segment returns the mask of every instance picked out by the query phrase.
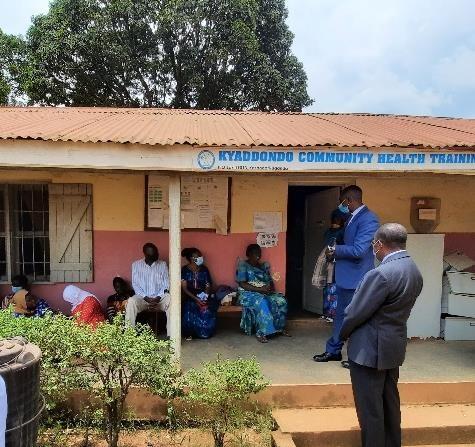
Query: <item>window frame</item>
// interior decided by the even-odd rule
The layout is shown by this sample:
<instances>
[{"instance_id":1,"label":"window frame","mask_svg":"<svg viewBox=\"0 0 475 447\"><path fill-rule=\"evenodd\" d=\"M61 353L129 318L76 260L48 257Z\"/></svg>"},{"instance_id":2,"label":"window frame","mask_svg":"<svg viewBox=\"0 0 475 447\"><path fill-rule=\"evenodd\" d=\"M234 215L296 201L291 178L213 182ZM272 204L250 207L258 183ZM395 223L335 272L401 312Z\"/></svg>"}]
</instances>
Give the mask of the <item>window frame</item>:
<instances>
[{"instance_id":1,"label":"window frame","mask_svg":"<svg viewBox=\"0 0 475 447\"><path fill-rule=\"evenodd\" d=\"M13 264L16 262L12 258L12 247L14 243L13 239L14 239L12 232L12 226L11 221L13 212L10 205L10 186L33 185L49 185L45 182L33 182L4 183L0 183L0 194L3 195L4 205L5 232L0 233L0 237L5 239L6 270L6 279L0 279L0 285L11 284ZM50 280L46 280L42 279L37 281L32 280L31 283L39 285L44 284L48 285L55 283ZM47 236L49 248L50 251L51 243L49 237L49 222ZM48 214L49 212L49 201L48 203ZM46 233L46 232L43 228L43 232ZM51 274L49 276L51 279Z\"/></svg>"}]
</instances>

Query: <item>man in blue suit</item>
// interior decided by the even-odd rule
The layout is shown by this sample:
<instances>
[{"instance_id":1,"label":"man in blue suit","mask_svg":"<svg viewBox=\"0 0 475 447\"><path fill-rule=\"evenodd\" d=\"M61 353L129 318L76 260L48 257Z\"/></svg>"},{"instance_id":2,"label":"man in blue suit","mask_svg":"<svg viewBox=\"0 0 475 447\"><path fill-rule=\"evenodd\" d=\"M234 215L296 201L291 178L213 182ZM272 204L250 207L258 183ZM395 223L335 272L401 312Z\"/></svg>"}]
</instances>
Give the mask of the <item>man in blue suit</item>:
<instances>
[{"instance_id":1,"label":"man in blue suit","mask_svg":"<svg viewBox=\"0 0 475 447\"><path fill-rule=\"evenodd\" d=\"M367 206L363 204L362 191L357 185L351 185L341 191L339 210L351 214L345 225L343 244L336 246L334 252L327 250L327 258L335 261L335 278L338 299L336 313L333 323L332 336L327 340L325 353L313 356L315 362L342 361L341 351L344 343L339 336L343 321L345 309L351 302L356 289L365 274L374 268L374 258L371 245L374 236L379 226L379 222L376 214L369 210ZM347 362L343 362L343 366L347 367Z\"/></svg>"}]
</instances>

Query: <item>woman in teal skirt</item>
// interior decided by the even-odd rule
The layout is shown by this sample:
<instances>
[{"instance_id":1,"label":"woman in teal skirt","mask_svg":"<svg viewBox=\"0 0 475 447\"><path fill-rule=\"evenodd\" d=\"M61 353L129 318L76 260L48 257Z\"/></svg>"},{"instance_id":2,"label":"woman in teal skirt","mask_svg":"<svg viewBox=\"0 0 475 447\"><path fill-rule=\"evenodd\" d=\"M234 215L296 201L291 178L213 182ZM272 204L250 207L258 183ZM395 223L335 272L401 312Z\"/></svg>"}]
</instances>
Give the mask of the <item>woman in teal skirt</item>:
<instances>
[{"instance_id":1,"label":"woman in teal skirt","mask_svg":"<svg viewBox=\"0 0 475 447\"><path fill-rule=\"evenodd\" d=\"M262 343L268 343L268 336L278 334L289 336L285 329L287 313L287 300L282 294L275 292L274 285L271 275L269 263L261 261L262 252L260 247L256 244L252 244L247 247L246 254L248 260L240 262L237 271L236 279L239 285L239 301L243 308L241 323L241 328L247 335L251 335L254 331L258 340Z\"/></svg>"}]
</instances>

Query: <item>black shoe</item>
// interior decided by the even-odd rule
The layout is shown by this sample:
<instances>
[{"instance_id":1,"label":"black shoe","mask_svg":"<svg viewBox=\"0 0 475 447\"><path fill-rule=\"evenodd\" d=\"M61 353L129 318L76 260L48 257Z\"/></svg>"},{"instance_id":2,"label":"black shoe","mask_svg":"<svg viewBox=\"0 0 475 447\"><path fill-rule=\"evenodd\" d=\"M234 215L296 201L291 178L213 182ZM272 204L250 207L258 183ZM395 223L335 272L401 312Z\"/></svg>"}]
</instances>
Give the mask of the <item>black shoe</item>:
<instances>
[{"instance_id":1,"label":"black shoe","mask_svg":"<svg viewBox=\"0 0 475 447\"><path fill-rule=\"evenodd\" d=\"M342 361L341 363L342 367L346 369L350 369L350 365L349 361Z\"/></svg>"},{"instance_id":2,"label":"black shoe","mask_svg":"<svg viewBox=\"0 0 475 447\"><path fill-rule=\"evenodd\" d=\"M341 361L342 357L341 353L339 354L333 354L326 352L324 353L319 355L315 355L312 359L316 362L324 362L337 361Z\"/></svg>"}]
</instances>

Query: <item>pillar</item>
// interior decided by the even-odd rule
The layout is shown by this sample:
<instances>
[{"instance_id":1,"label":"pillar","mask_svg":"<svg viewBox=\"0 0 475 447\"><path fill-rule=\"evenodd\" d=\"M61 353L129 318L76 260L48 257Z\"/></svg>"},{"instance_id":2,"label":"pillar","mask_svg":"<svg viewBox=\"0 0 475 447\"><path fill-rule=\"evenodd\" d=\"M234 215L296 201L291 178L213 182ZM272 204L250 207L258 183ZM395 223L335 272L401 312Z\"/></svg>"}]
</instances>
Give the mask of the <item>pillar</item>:
<instances>
[{"instance_id":1,"label":"pillar","mask_svg":"<svg viewBox=\"0 0 475 447\"><path fill-rule=\"evenodd\" d=\"M171 302L169 315L170 321L166 323L170 325L170 335L176 361L180 361L181 357L181 202L181 179L180 174L174 174L170 176L169 191L169 266Z\"/></svg>"}]
</instances>

